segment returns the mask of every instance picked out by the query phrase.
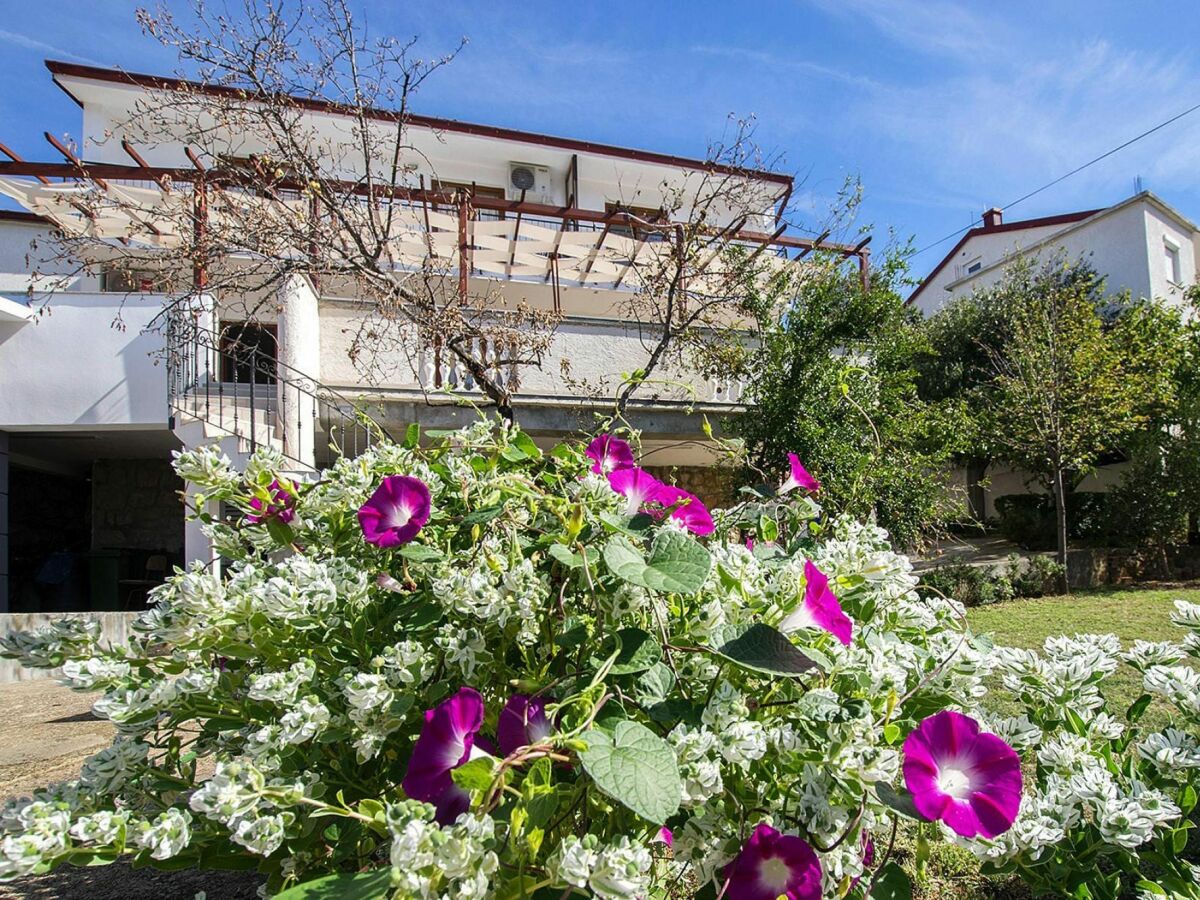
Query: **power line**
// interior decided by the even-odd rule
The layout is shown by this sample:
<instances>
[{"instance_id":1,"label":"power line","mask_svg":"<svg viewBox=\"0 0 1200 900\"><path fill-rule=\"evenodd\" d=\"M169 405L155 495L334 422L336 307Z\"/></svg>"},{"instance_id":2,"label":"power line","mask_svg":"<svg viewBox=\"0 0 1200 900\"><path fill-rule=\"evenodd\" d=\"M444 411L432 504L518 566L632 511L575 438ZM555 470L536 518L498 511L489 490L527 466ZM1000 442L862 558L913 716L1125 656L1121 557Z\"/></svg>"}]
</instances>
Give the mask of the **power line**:
<instances>
[{"instance_id":1,"label":"power line","mask_svg":"<svg viewBox=\"0 0 1200 900\"><path fill-rule=\"evenodd\" d=\"M1054 186L1095 164L1188 115L1200 109L1200 104L1197 104L1164 121L1055 179L1001 207L1001 211L1006 211L1012 207ZM981 220L977 218L969 225L959 229L916 251L913 256L919 255L971 229Z\"/></svg>"}]
</instances>

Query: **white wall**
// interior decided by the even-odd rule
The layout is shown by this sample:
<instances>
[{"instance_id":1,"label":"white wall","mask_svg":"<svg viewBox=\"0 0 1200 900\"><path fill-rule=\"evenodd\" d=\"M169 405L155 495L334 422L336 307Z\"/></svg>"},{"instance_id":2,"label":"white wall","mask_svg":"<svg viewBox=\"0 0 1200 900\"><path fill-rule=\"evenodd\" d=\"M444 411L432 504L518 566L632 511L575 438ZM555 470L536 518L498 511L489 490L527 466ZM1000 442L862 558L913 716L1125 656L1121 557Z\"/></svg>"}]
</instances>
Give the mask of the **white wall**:
<instances>
[{"instance_id":1,"label":"white wall","mask_svg":"<svg viewBox=\"0 0 1200 900\"><path fill-rule=\"evenodd\" d=\"M966 276L966 266L978 258L985 268L1026 246L1049 236L1063 226L1044 226L1033 228L980 234L971 237L947 264L944 268L934 274L917 298L915 305L926 316L931 315L957 293L948 293L947 286Z\"/></svg>"},{"instance_id":2,"label":"white wall","mask_svg":"<svg viewBox=\"0 0 1200 900\"><path fill-rule=\"evenodd\" d=\"M1169 301L1182 299L1182 288L1168 279L1164 237L1168 237L1180 247L1181 285L1191 285L1196 279L1196 234L1162 208L1150 195L1140 195L1088 220L1062 228L1039 246L1031 247L1026 241L1024 253L1039 261L1047 261L1062 253L1068 261L1085 260L1105 277L1107 293L1114 294L1127 290L1135 297L1156 297ZM995 285L1005 276L1005 259L971 276L951 282L943 297L959 297ZM928 289L918 301L933 300Z\"/></svg>"},{"instance_id":3,"label":"white wall","mask_svg":"<svg viewBox=\"0 0 1200 900\"><path fill-rule=\"evenodd\" d=\"M56 427L105 428L167 426L166 366L150 355L163 347L163 335L142 331L163 308L162 296L64 292L54 296L48 310L37 319L20 324L0 322L0 431ZM113 327L119 314L123 327Z\"/></svg>"}]
</instances>

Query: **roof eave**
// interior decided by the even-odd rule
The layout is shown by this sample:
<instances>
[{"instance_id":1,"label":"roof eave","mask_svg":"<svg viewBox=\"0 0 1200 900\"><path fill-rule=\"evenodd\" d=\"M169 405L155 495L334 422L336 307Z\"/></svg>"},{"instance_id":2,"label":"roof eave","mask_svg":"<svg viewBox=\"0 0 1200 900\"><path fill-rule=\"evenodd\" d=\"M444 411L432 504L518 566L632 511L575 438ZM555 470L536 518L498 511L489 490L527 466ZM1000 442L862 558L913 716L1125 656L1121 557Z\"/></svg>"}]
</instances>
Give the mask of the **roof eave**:
<instances>
[{"instance_id":1,"label":"roof eave","mask_svg":"<svg viewBox=\"0 0 1200 900\"><path fill-rule=\"evenodd\" d=\"M790 187L794 181L793 176L785 173L754 169L741 169L709 161L614 145L430 116L407 114L408 124L436 131L446 131L481 137L630 160L653 165L708 171L737 175ZM82 106L82 101L57 76L74 77L146 88L177 89L188 88L219 95L234 96L245 93L233 88L182 79L46 59L45 64L60 88ZM313 111L338 114L350 111L351 107L331 101L292 97L298 105ZM388 110L372 109L367 111L371 117L384 121L396 121L397 113Z\"/></svg>"}]
</instances>

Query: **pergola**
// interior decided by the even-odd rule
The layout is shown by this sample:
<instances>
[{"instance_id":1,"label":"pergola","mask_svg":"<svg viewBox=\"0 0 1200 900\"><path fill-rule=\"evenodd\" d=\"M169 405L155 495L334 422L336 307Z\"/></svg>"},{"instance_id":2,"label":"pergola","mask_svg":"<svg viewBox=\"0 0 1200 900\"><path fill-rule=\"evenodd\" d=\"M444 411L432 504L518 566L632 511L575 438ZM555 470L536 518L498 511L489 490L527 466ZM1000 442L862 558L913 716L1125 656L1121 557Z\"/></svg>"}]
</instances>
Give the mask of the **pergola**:
<instances>
[{"instance_id":1,"label":"pergola","mask_svg":"<svg viewBox=\"0 0 1200 900\"><path fill-rule=\"evenodd\" d=\"M683 223L644 219L624 210L602 211L482 196L467 188L453 192L382 187L362 181L327 183L340 196L387 204L389 213L388 254L395 267L417 269L432 264L458 274L460 291L465 295L469 275L541 281L551 285L557 302L560 284L636 288L640 272L650 268L660 256L682 246ZM134 165L85 162L47 132L46 138L66 158L61 162L27 162L0 143L7 162L0 161L0 191L31 212L43 216L69 236L118 243L148 253L202 247L209 231L247 214L247 204L269 204L271 213L303 218L322 214L318 204L301 183L274 179L268 196L244 189L251 186L246 170L207 168L188 150L193 166L173 168L148 166L133 146L122 143ZM738 245L768 277L817 250L857 261L864 287L868 278L868 239L854 245L827 242L825 234L813 240L785 234L784 226L770 234L746 229L744 220L713 232L700 258L689 265L691 287L702 291L704 279L728 245ZM196 290L203 290L207 279L203 257L197 248L193 270Z\"/></svg>"}]
</instances>

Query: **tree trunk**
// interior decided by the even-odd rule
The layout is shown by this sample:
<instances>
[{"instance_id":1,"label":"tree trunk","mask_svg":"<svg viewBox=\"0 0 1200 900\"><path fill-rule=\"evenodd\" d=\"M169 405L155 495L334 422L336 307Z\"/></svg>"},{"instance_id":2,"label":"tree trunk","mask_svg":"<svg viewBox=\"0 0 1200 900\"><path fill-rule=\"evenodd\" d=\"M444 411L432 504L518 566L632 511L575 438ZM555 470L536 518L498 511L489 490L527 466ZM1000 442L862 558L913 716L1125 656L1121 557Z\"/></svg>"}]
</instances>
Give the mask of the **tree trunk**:
<instances>
[{"instance_id":1,"label":"tree trunk","mask_svg":"<svg viewBox=\"0 0 1200 900\"><path fill-rule=\"evenodd\" d=\"M1065 471L1061 467L1055 469L1053 486L1056 518L1057 560L1062 569L1059 579L1060 593L1069 594L1069 582L1067 570L1068 558L1068 527L1066 498L1067 497Z\"/></svg>"}]
</instances>

